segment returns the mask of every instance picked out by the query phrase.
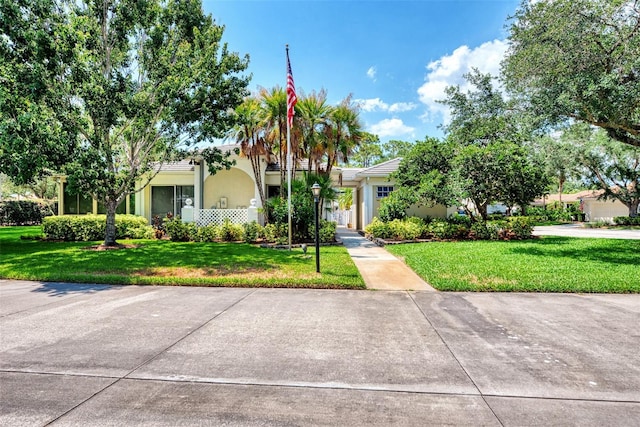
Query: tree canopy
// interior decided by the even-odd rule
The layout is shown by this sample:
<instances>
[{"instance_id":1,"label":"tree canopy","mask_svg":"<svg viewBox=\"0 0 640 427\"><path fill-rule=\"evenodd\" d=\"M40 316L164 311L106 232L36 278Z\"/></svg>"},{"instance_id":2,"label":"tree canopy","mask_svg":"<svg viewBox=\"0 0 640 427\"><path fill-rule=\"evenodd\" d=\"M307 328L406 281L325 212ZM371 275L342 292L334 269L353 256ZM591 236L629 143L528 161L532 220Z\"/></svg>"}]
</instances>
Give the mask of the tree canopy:
<instances>
[{"instance_id":1,"label":"tree canopy","mask_svg":"<svg viewBox=\"0 0 640 427\"><path fill-rule=\"evenodd\" d=\"M494 86L491 77L475 71L465 76L473 88L465 93L457 86L446 88L447 98L441 101L450 107L452 116L450 124L445 127L446 139L443 143L432 137L416 143L413 148L404 158L393 177L400 186L399 194L395 198L396 202L428 204L436 202L450 206L462 206L472 218L475 212L486 221L489 205L500 202L510 207L527 205L545 191L548 181L541 159L535 155L525 136L529 124L521 122L520 117Z\"/></svg>"},{"instance_id":2,"label":"tree canopy","mask_svg":"<svg viewBox=\"0 0 640 427\"><path fill-rule=\"evenodd\" d=\"M90 195L105 205L107 213L106 245L115 245L115 210L128 194L139 190L135 183L142 181L144 187L158 169L158 164L181 157L190 144L221 136L233 123L234 117L228 112L241 102L246 93L248 78L239 74L247 68L248 58L229 51L227 45L221 41L224 29L203 13L200 0L147 0L0 0L0 79L3 83L0 95L0 170L20 181L27 182L50 169L66 173L70 189ZM226 159L218 153L211 153L213 158Z\"/></svg>"},{"instance_id":3,"label":"tree canopy","mask_svg":"<svg viewBox=\"0 0 640 427\"><path fill-rule=\"evenodd\" d=\"M634 146L640 146L640 20L640 5L637 0L561 0L532 2L524 0L512 20L510 28L510 47L503 65L503 72L508 89L516 95L523 105L552 125L570 120L587 123L602 128L615 140Z\"/></svg>"},{"instance_id":4,"label":"tree canopy","mask_svg":"<svg viewBox=\"0 0 640 427\"><path fill-rule=\"evenodd\" d=\"M621 143L612 139L601 129L595 130L590 126L582 124L577 124L566 131L563 135L563 140L572 141L575 147L577 161L580 166L585 177L598 188L603 191L602 197L611 200L618 200L628 208L630 217L638 216L638 208L640 204L640 148Z\"/></svg>"}]
</instances>

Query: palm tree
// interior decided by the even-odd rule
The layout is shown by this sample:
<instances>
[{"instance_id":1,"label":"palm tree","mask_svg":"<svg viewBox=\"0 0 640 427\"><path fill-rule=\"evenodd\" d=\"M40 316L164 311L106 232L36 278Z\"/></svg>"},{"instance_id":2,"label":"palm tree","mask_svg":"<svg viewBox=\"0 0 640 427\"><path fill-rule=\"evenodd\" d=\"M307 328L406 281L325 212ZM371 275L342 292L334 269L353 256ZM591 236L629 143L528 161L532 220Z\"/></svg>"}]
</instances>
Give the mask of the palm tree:
<instances>
[{"instance_id":1,"label":"palm tree","mask_svg":"<svg viewBox=\"0 0 640 427\"><path fill-rule=\"evenodd\" d=\"M255 97L247 97L235 110L236 125L230 131L228 135L241 145L240 155L249 158L252 166L255 181L258 188L261 204L264 207L266 201L262 179L261 166L261 156L265 156L269 154L269 147L265 138L266 133L265 124L265 112L262 108L260 100Z\"/></svg>"},{"instance_id":2,"label":"palm tree","mask_svg":"<svg viewBox=\"0 0 640 427\"><path fill-rule=\"evenodd\" d=\"M318 171L320 161L324 153L324 147L323 138L325 135L325 131L329 123L329 119L332 109L326 102L326 91L322 89L319 93L313 92L309 96L304 96L298 101L297 106L300 113L298 123L300 130L302 142L300 149L302 155L308 158L307 174L312 171L312 163L316 164L316 172Z\"/></svg>"},{"instance_id":3,"label":"palm tree","mask_svg":"<svg viewBox=\"0 0 640 427\"><path fill-rule=\"evenodd\" d=\"M303 182L306 193L312 194L312 186L317 182L321 187L319 199L319 212L323 212L323 206L325 201L331 203L337 200L338 197L335 191L332 187L333 183L329 175L325 174L303 173L303 176L301 180Z\"/></svg>"},{"instance_id":4,"label":"palm tree","mask_svg":"<svg viewBox=\"0 0 640 427\"><path fill-rule=\"evenodd\" d=\"M325 174L330 175L332 167L339 162L348 162L348 157L354 148L358 146L362 138L363 131L358 115L358 107L350 101L353 96L349 95L336 107L332 111L330 119L330 125L327 129L326 136L325 152L327 161L326 165Z\"/></svg>"},{"instance_id":5,"label":"palm tree","mask_svg":"<svg viewBox=\"0 0 640 427\"><path fill-rule=\"evenodd\" d=\"M280 176L281 180L280 193L281 197L285 197L284 186L287 176L287 143L286 139L287 101L287 96L285 90L278 86L269 90L264 88L260 88L260 99L265 112L266 130L266 139L271 147L277 150L277 157L280 170Z\"/></svg>"}]
</instances>

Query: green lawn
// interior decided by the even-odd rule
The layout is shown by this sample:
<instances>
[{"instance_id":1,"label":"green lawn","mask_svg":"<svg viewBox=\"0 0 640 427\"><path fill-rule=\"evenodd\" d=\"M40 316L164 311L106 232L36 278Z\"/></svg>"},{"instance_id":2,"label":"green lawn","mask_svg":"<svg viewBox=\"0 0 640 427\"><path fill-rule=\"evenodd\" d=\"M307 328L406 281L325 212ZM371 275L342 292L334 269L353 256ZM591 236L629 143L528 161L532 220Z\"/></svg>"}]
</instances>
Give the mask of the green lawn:
<instances>
[{"instance_id":1,"label":"green lawn","mask_svg":"<svg viewBox=\"0 0 640 427\"><path fill-rule=\"evenodd\" d=\"M445 291L512 291L535 292L573 292L640 293L640 240L595 239L571 238L546 236L539 239L524 241L489 241L437 242L387 246L390 252L405 259L406 263L425 280L437 289Z\"/></svg>"},{"instance_id":2,"label":"green lawn","mask_svg":"<svg viewBox=\"0 0 640 427\"><path fill-rule=\"evenodd\" d=\"M102 242L47 242L21 239L21 236L37 236L41 234L41 227L0 227L0 278L46 281L57 281L85 283L160 285L287 287L332 288L365 288L364 282L344 247L340 246L321 247L321 274L315 273L315 252L312 244L306 257L299 248L292 251L262 248L242 243L185 243L151 240L124 240L119 243L136 244L138 248L104 251L92 251L85 248Z\"/></svg>"}]
</instances>

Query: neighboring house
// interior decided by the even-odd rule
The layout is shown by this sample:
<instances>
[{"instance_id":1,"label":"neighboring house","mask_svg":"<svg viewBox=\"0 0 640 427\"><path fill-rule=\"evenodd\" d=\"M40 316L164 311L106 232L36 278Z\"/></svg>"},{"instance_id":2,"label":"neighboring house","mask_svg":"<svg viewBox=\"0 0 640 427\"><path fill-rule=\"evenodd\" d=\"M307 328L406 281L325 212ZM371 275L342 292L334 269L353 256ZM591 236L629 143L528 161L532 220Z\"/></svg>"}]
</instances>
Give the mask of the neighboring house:
<instances>
[{"instance_id":1,"label":"neighboring house","mask_svg":"<svg viewBox=\"0 0 640 427\"><path fill-rule=\"evenodd\" d=\"M585 215L585 221L602 221L612 223L615 216L629 216L629 209L623 203L617 200L601 200L597 199L602 195L603 190L586 190L577 193L567 194L562 194L562 204L564 209L571 204L576 203L580 204L580 209ZM560 202L560 194L551 194L533 202L532 206L543 207L553 203Z\"/></svg>"},{"instance_id":2,"label":"neighboring house","mask_svg":"<svg viewBox=\"0 0 640 427\"><path fill-rule=\"evenodd\" d=\"M353 202L351 210L353 220L353 226L357 229L362 229L371 222L374 217L379 217L378 212L381 200L389 195L394 189L395 183L390 179L390 175L397 170L402 159L396 158L367 168L345 168L339 169L341 173L340 187L348 187L353 189ZM436 205L432 207L421 207L413 206L406 212L411 216L444 218L455 212L455 208L448 208L443 205Z\"/></svg>"}]
</instances>

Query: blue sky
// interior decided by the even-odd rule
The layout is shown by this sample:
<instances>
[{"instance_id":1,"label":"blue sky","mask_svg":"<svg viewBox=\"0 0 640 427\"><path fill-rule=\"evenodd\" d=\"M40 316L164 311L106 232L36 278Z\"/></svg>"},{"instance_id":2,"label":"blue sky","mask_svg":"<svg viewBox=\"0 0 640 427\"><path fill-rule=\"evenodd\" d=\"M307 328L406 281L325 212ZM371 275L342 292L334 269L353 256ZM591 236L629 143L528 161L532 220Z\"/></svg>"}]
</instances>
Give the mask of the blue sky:
<instances>
[{"instance_id":1,"label":"blue sky","mask_svg":"<svg viewBox=\"0 0 640 427\"><path fill-rule=\"evenodd\" d=\"M506 48L507 18L517 10L520 0L296 0L203 0L204 10L226 27L223 39L232 51L250 55L249 71L253 76L250 85L252 92L259 87L286 86L285 44L289 44L293 75L298 92L326 89L329 103L336 104L351 93L361 106L360 117L365 130L379 135L382 141L397 139L409 141L421 140L426 136L443 136L439 126L448 119L446 108L435 101L443 98L445 86L459 84L464 88L463 74L475 66L484 72L497 73Z\"/></svg>"}]
</instances>

